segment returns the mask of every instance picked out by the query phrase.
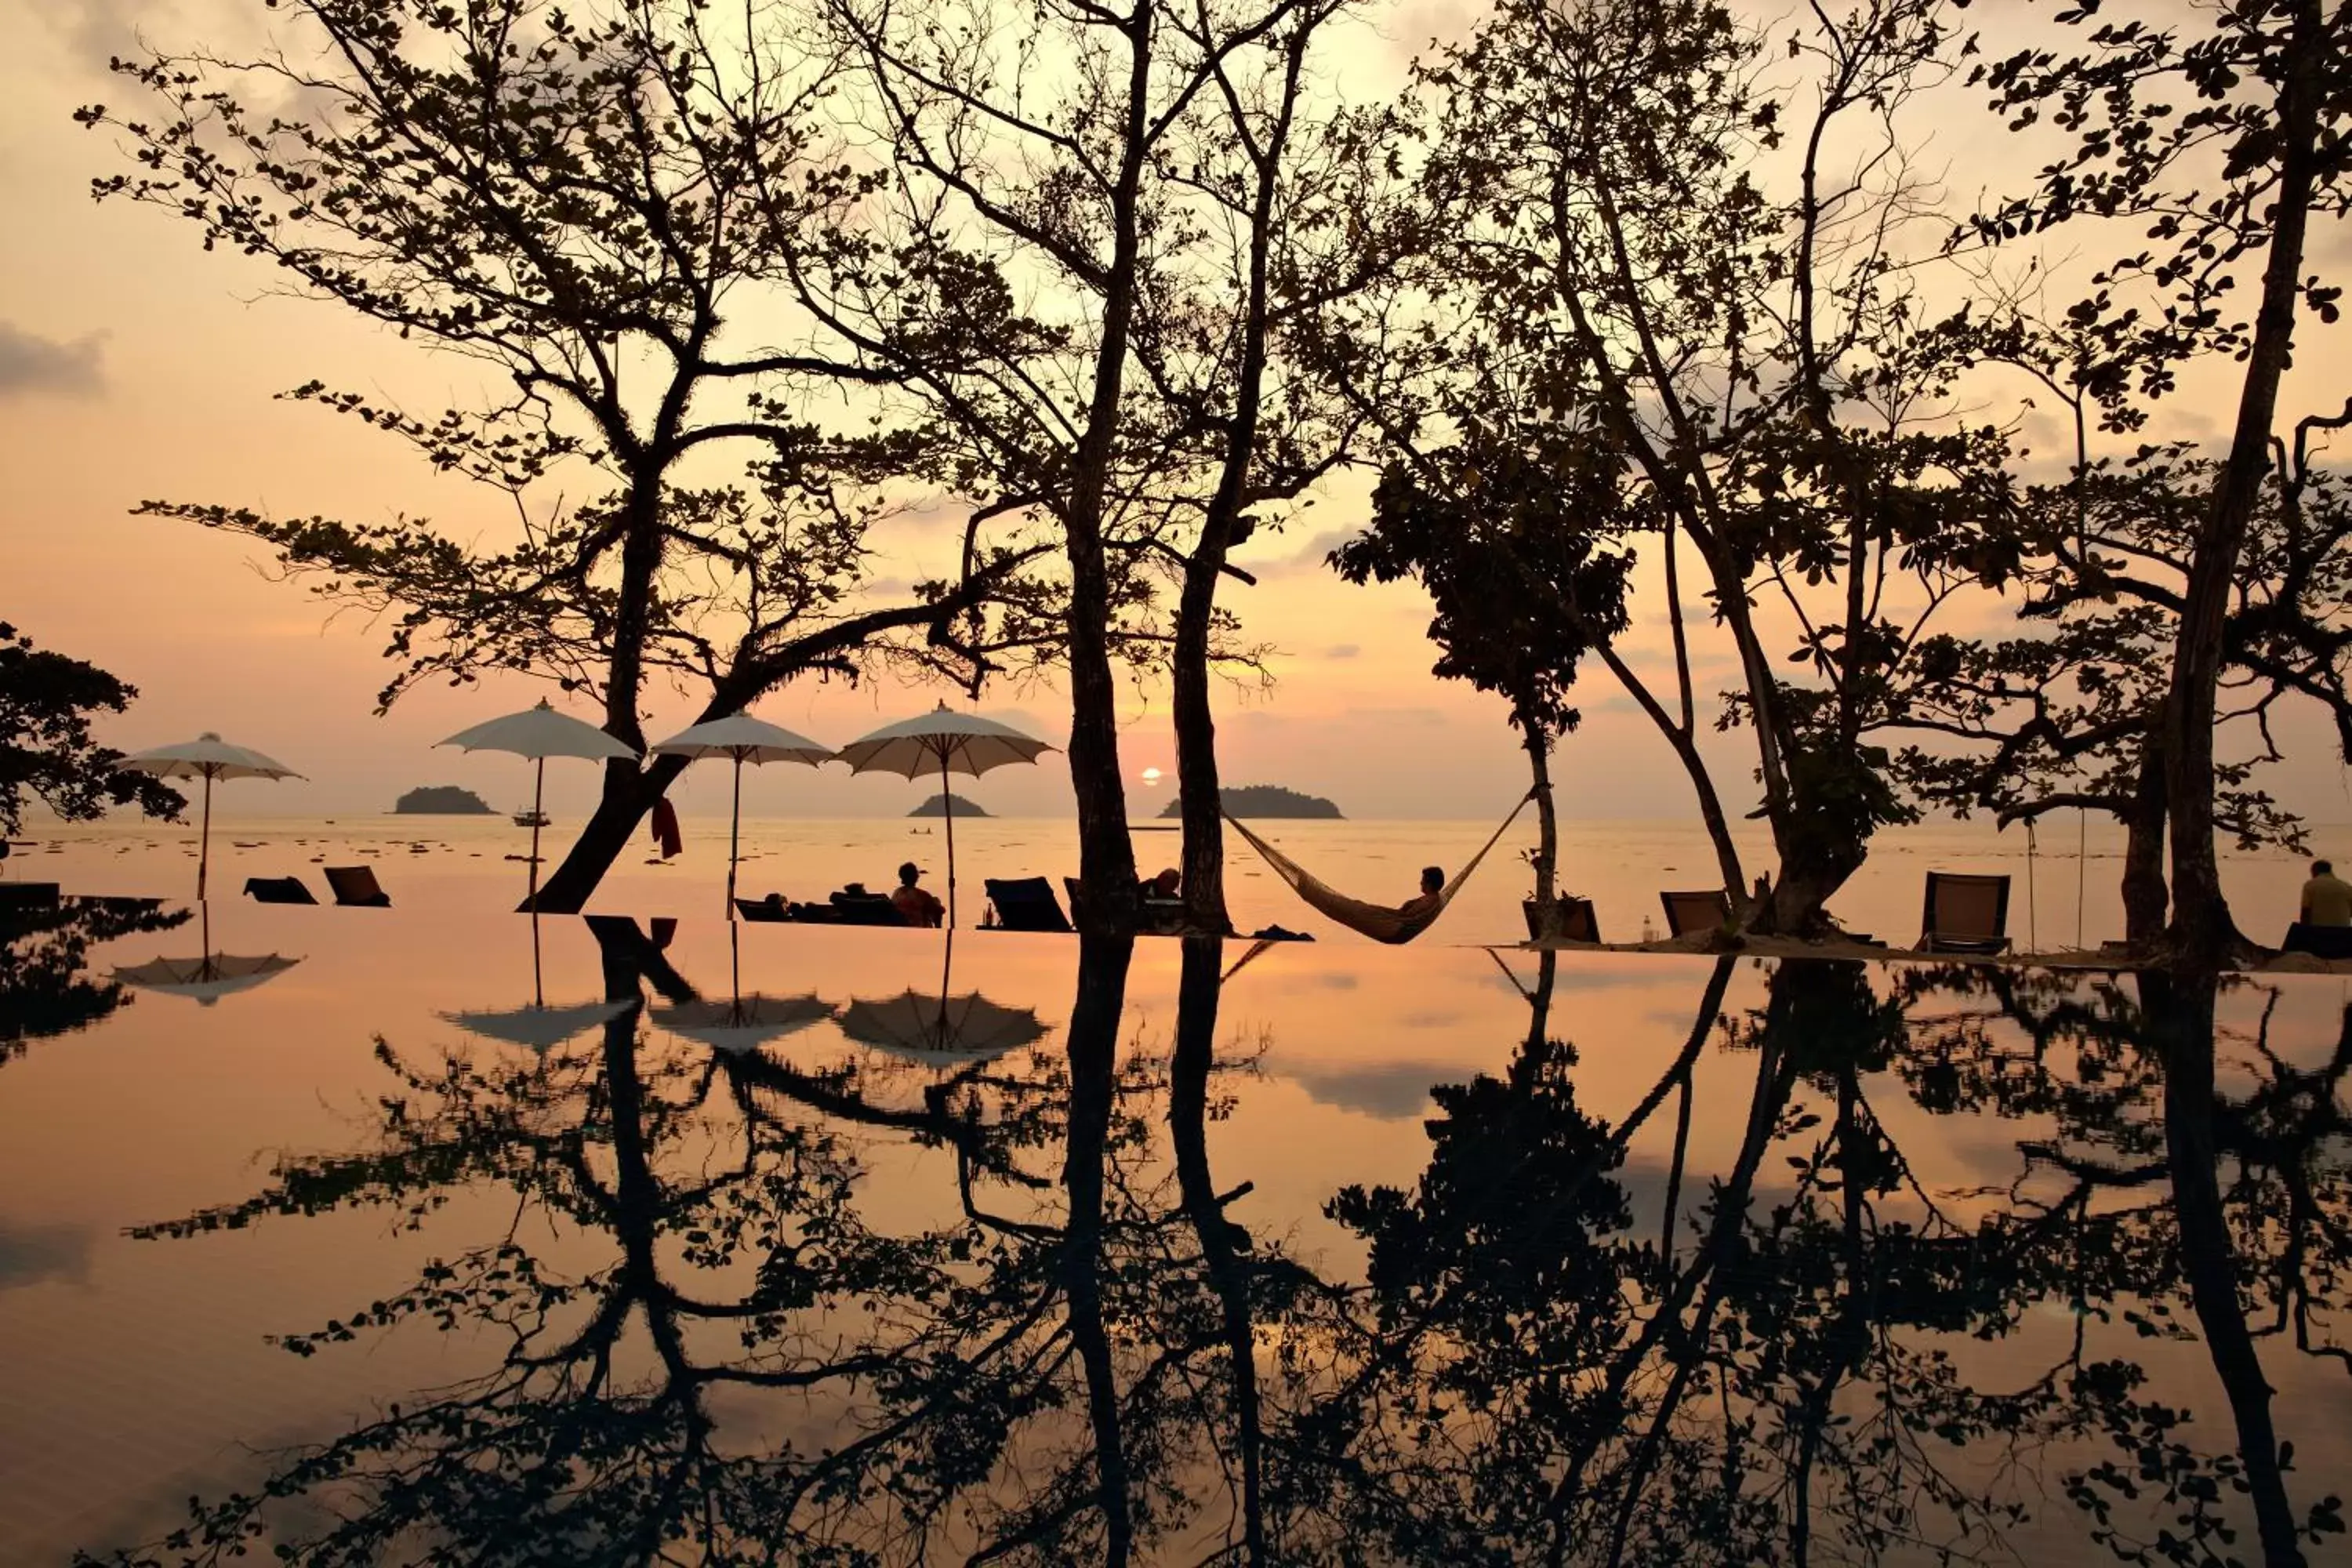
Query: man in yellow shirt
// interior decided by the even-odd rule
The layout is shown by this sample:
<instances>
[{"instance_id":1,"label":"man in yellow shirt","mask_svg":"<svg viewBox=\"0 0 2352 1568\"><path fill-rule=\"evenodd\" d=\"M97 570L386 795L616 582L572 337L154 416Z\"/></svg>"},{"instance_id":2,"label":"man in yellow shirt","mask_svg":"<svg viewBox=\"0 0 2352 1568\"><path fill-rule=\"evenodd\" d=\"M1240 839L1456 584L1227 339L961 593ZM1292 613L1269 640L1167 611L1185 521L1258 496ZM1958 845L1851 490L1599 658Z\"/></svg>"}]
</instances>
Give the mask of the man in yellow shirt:
<instances>
[{"instance_id":1,"label":"man in yellow shirt","mask_svg":"<svg viewBox=\"0 0 2352 1568\"><path fill-rule=\"evenodd\" d=\"M2333 927L2352 927L2352 884L2336 877L2331 862L2323 859L2312 862L2311 876L2301 890L2300 921L2306 925Z\"/></svg>"}]
</instances>

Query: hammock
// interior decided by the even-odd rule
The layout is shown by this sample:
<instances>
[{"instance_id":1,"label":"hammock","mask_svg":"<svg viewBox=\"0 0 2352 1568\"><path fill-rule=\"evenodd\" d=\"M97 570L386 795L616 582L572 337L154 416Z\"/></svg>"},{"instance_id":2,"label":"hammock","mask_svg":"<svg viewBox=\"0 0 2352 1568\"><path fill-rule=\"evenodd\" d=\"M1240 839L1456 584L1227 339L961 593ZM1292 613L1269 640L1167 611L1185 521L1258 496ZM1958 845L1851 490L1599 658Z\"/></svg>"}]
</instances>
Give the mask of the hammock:
<instances>
[{"instance_id":1,"label":"hammock","mask_svg":"<svg viewBox=\"0 0 2352 1568\"><path fill-rule=\"evenodd\" d=\"M1536 795L1530 789L1480 850L1438 891L1433 907L1410 917L1394 907L1367 902L1349 897L1326 884L1228 814L1223 817L1308 906L1351 930L1382 943L1400 945L1414 940L1436 920Z\"/></svg>"}]
</instances>

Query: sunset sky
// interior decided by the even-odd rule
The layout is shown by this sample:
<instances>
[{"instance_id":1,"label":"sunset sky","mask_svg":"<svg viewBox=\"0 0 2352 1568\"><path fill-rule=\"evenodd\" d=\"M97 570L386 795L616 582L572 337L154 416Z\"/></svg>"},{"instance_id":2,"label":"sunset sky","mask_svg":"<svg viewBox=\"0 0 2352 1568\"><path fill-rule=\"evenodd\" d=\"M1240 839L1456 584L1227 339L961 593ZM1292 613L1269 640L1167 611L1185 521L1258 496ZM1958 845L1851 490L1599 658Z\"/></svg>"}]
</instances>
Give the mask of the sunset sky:
<instances>
[{"instance_id":1,"label":"sunset sky","mask_svg":"<svg viewBox=\"0 0 2352 1568\"><path fill-rule=\"evenodd\" d=\"M316 815L380 809L414 784L463 783L504 806L521 795L522 763L426 750L441 735L541 696L530 681L415 691L385 718L371 711L384 674L382 631L351 616L331 622L302 591L265 579L257 548L180 523L129 516L142 499L213 501L362 521L425 513L457 531L495 526L503 497L426 472L407 447L352 423L272 395L314 377L384 396L427 415L465 398L476 371L324 303L286 297L271 268L200 248L191 228L152 210L91 203L88 179L120 166L105 138L72 124L76 106L127 97L103 63L142 33L170 43L249 41L261 0L0 0L12 46L0 63L0 615L45 646L94 660L141 688L142 700L104 734L126 750L213 731L284 759L310 782L240 791L236 812ZM1363 515L1363 479L1336 484L1300 524L1252 541L1238 559L1262 580L1225 594L1253 635L1279 647L1273 690L1223 699L1220 752L1228 783L1276 782L1334 797L1351 816L1498 816L1527 781L1501 703L1433 679L1418 592L1349 588L1320 564ZM1656 734L1596 667L1584 685L1586 727L1566 742L1556 770L1570 816L1654 818L1686 815L1689 792ZM772 695L756 711L833 744L929 705L939 694L882 683L858 689L807 684ZM900 780L854 779L837 768L775 770L746 785L752 814L898 815L922 792ZM2345 773L2320 726L2299 714L2281 732L2294 756L2276 783L2289 805L2321 821L2352 820ZM962 786L998 814L1059 814L1070 805L1066 775L1052 758ZM1175 766L1162 692L1130 694L1122 754L1129 777ZM1453 12L1394 13L1386 41L1365 34L1366 63L1389 72L1430 34L1460 26ZM991 692L983 710L1059 741L1067 728L1060 693L1043 688ZM2306 391L2342 380L2339 343L2307 347L2295 384ZM550 771L551 805L572 810L593 790L586 766ZM688 811L725 811L724 775L709 769L681 794ZM2179 431L2211 430L2217 401L2189 396L2167 413ZM690 703L664 693L648 729L656 737L691 720ZM1727 651L1704 637L1703 690L1729 684ZM1738 739L1718 748L1727 792L1747 788ZM1643 628L1631 646L1654 658L1664 631ZM1999 26L1999 7L1970 13L1978 26ZM1137 786L1137 811L1156 812L1159 799Z\"/></svg>"}]
</instances>

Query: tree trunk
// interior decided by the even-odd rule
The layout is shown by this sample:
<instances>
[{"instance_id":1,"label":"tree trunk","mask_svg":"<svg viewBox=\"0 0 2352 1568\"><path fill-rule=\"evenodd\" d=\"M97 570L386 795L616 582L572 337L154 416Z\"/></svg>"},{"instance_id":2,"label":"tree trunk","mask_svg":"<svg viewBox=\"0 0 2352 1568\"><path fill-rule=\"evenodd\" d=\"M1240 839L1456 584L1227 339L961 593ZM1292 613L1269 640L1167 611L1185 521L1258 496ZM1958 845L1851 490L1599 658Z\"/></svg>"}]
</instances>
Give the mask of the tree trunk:
<instances>
[{"instance_id":1,"label":"tree trunk","mask_svg":"<svg viewBox=\"0 0 2352 1568\"><path fill-rule=\"evenodd\" d=\"M2126 825L2127 838L2122 884L2126 941L2136 952L2150 947L2162 938L2167 922L2168 900L2165 862L2165 836L2168 818L2166 797L2166 760L2160 733L2151 733L2147 740Z\"/></svg>"},{"instance_id":2,"label":"tree trunk","mask_svg":"<svg viewBox=\"0 0 2352 1568\"><path fill-rule=\"evenodd\" d=\"M1224 542L1207 529L1187 566L1175 633L1172 676L1172 707L1182 828L1181 884L1188 925L1196 931L1223 933L1232 930L1223 889L1223 849L1220 771L1215 751L1215 728L1211 705L1208 647L1215 583L1224 559Z\"/></svg>"},{"instance_id":3,"label":"tree trunk","mask_svg":"<svg viewBox=\"0 0 2352 1568\"><path fill-rule=\"evenodd\" d=\"M1702 819L1718 862L1719 872L1736 916L1746 917L1748 893L1740 859L1719 795L1689 730L1677 724L1615 650L1603 641L1593 641L1593 650L1665 738L1692 784ZM1683 696L1685 713L1691 707L1686 674Z\"/></svg>"},{"instance_id":4,"label":"tree trunk","mask_svg":"<svg viewBox=\"0 0 2352 1568\"><path fill-rule=\"evenodd\" d=\"M618 759L607 764L603 797L560 866L540 887L535 907L545 913L579 913L649 812L688 765L685 758L660 756L647 769ZM531 908L528 899L520 908Z\"/></svg>"},{"instance_id":5,"label":"tree trunk","mask_svg":"<svg viewBox=\"0 0 2352 1568\"><path fill-rule=\"evenodd\" d=\"M1826 928L1825 904L1862 864L1867 852L1863 845L1841 841L1836 836L1814 831L1799 825L1784 836L1778 879L1771 888L1769 900L1760 911L1751 910L1748 929L1763 933L1803 936L1818 933Z\"/></svg>"},{"instance_id":6,"label":"tree trunk","mask_svg":"<svg viewBox=\"0 0 2352 1568\"><path fill-rule=\"evenodd\" d=\"M2142 1012L2153 1024L2164 1060L2166 1145L2179 1240L2180 1264L2212 1364L2232 1410L2246 1486L2252 1498L2266 1568L2300 1568L2305 1563L2294 1510L2287 1494L2272 1407L2272 1395L2241 1300L2237 1268L2217 1171L2214 1030L2217 976L2192 973L2177 985L2169 975L2142 975Z\"/></svg>"},{"instance_id":7,"label":"tree trunk","mask_svg":"<svg viewBox=\"0 0 2352 1568\"><path fill-rule=\"evenodd\" d=\"M2331 57L2319 0L2296 0L2291 8L2284 75L2276 101L2278 178L2270 210L2272 231L2258 310L2229 456L2194 546L2177 638L2167 716L2169 736L2168 781L2174 887L2172 961L2189 975L2219 969L2238 937L2219 882L2215 834L2213 738L2227 616L2245 537L2269 467L2279 384L2291 358L2308 220L2319 163L2319 119Z\"/></svg>"},{"instance_id":8,"label":"tree trunk","mask_svg":"<svg viewBox=\"0 0 2352 1568\"><path fill-rule=\"evenodd\" d=\"M1542 723L1524 717L1519 722L1524 748L1528 753L1538 809L1538 847L1531 864L1534 874L1532 936L1538 941L1561 936L1557 874L1558 858L1558 822L1549 768L1550 738Z\"/></svg>"}]
</instances>

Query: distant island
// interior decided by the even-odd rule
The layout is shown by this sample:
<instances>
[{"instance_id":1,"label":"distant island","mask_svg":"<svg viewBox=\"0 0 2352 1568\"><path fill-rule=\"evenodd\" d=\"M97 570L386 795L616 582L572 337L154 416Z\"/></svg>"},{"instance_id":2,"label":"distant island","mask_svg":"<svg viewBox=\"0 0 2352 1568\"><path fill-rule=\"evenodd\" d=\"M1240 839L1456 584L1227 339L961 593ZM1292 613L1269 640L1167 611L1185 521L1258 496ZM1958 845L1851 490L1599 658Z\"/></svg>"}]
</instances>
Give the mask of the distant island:
<instances>
[{"instance_id":1,"label":"distant island","mask_svg":"<svg viewBox=\"0 0 2352 1568\"><path fill-rule=\"evenodd\" d=\"M949 798L946 795L934 795L908 814L912 818L942 817L947 815L946 803ZM957 795L953 797L954 814L957 817L988 817L991 814L964 797Z\"/></svg>"},{"instance_id":2,"label":"distant island","mask_svg":"<svg viewBox=\"0 0 2352 1568\"><path fill-rule=\"evenodd\" d=\"M396 815L496 815L494 809L471 791L458 786L420 786L400 796L393 809Z\"/></svg>"},{"instance_id":3,"label":"distant island","mask_svg":"<svg viewBox=\"0 0 2352 1568\"><path fill-rule=\"evenodd\" d=\"M1230 786L1220 791L1223 811L1234 817L1338 819L1343 816L1334 802L1280 786L1262 785ZM1171 801L1160 815L1163 819L1181 817L1181 798Z\"/></svg>"}]
</instances>

